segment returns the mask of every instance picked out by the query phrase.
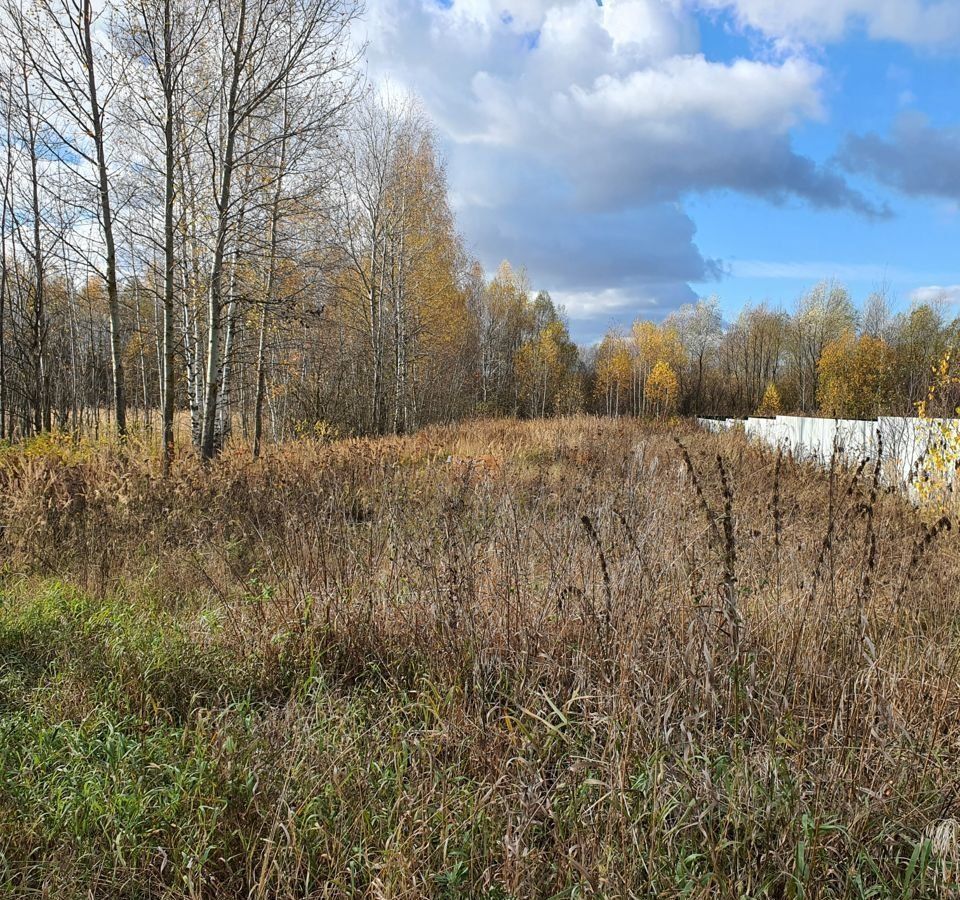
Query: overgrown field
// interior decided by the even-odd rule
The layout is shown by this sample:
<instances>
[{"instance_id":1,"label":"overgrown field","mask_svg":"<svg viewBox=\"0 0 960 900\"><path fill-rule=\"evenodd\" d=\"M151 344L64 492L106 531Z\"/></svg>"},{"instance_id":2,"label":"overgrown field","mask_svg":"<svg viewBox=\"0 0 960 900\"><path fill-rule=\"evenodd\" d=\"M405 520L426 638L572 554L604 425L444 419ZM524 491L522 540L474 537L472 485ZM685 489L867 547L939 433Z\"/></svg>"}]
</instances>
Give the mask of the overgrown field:
<instances>
[{"instance_id":1,"label":"overgrown field","mask_svg":"<svg viewBox=\"0 0 960 900\"><path fill-rule=\"evenodd\" d=\"M960 883L960 539L946 518L932 522L875 484L872 466L823 472L750 446L734 436L582 418L534 423L495 422L429 430L409 439L285 444L258 461L232 450L207 469L185 456L166 482L152 453L51 440L0 454L0 894L19 897L693 897L943 897Z\"/></svg>"}]
</instances>

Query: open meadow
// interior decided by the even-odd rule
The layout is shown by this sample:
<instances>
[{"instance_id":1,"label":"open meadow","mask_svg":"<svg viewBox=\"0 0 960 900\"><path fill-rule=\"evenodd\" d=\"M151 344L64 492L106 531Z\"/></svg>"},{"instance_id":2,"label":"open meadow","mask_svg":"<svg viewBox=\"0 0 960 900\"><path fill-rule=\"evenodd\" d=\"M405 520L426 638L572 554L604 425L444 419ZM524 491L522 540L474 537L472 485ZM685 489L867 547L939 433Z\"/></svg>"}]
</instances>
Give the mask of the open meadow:
<instances>
[{"instance_id":1,"label":"open meadow","mask_svg":"<svg viewBox=\"0 0 960 900\"><path fill-rule=\"evenodd\" d=\"M214 467L185 454L163 480L158 456L137 445L80 444L48 436L1 454L2 570L0 625L0 884L6 897L444 897L943 897L960 882L960 541L949 520L926 518L875 482L872 466L824 471L779 457L734 435L708 435L686 427L581 417L537 422L489 421L426 430L411 438L284 443L257 459L229 448Z\"/></svg>"}]
</instances>

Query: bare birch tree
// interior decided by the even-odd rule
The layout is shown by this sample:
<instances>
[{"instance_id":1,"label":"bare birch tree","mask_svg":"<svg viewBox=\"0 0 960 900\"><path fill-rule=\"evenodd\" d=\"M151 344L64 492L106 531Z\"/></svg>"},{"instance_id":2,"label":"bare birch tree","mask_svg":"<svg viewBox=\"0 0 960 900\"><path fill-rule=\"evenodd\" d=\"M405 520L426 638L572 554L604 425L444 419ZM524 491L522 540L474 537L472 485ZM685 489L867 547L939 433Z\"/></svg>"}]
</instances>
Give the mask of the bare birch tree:
<instances>
[{"instance_id":1,"label":"bare birch tree","mask_svg":"<svg viewBox=\"0 0 960 900\"><path fill-rule=\"evenodd\" d=\"M123 357L124 336L121 319L115 221L115 202L108 149L108 136L110 108L120 82L116 56L104 42L109 7L97 15L91 0L42 0L31 7L29 16L19 6L11 10L16 27L26 37L24 47L31 66L55 102L47 107L44 124L54 132L65 150L60 159L69 163L78 179L93 195L91 212L98 226L103 267L102 274L106 285L109 312L114 408L118 433L126 434L126 403ZM81 205L84 201L82 192L70 199Z\"/></svg>"}]
</instances>

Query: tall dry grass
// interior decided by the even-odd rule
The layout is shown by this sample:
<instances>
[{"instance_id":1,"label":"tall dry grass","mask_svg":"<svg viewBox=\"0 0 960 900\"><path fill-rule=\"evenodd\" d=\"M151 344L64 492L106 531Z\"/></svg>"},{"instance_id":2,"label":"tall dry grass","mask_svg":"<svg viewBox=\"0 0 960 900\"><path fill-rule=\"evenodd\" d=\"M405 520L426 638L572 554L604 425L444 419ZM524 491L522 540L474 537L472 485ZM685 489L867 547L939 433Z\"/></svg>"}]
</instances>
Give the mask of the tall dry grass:
<instances>
[{"instance_id":1,"label":"tall dry grass","mask_svg":"<svg viewBox=\"0 0 960 900\"><path fill-rule=\"evenodd\" d=\"M958 887L960 843L960 543L948 519L926 523L900 496L884 491L870 464L822 472L722 434L575 417L539 423L481 422L400 439L286 444L256 461L236 449L208 469L186 456L164 482L156 458L138 449L58 443L5 452L0 463L4 571L0 629L0 877L10 895L165 897L939 897Z\"/></svg>"}]
</instances>

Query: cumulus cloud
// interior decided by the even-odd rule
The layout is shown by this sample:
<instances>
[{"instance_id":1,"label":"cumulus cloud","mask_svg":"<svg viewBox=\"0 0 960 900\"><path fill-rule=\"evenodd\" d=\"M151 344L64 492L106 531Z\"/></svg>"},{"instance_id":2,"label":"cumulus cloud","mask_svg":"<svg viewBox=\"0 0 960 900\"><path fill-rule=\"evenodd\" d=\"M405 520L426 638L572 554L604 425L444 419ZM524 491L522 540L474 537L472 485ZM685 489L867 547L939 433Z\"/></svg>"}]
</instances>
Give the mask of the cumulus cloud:
<instances>
[{"instance_id":1,"label":"cumulus cloud","mask_svg":"<svg viewBox=\"0 0 960 900\"><path fill-rule=\"evenodd\" d=\"M578 309L587 309L592 296L598 310L617 307L610 295L644 304L654 295L677 301L691 298L687 282L715 276L720 267L700 256L692 223L678 204L692 191L733 190L780 202L797 197L818 207L847 208L870 216L883 214L833 170L821 166L794 150L790 131L800 123L822 119L822 67L800 55L774 60L713 61L700 53L697 19L688 0L606 0L601 7L589 0L379 0L370 11L369 57L373 74L420 94L446 141L452 189L465 234L487 265L498 252L527 263L537 284L572 292Z\"/></svg>"},{"instance_id":2,"label":"cumulus cloud","mask_svg":"<svg viewBox=\"0 0 960 900\"><path fill-rule=\"evenodd\" d=\"M951 285L947 286L933 285L918 288L911 292L911 301L915 303L933 303L944 302L954 304L960 303L960 285Z\"/></svg>"},{"instance_id":3,"label":"cumulus cloud","mask_svg":"<svg viewBox=\"0 0 960 900\"><path fill-rule=\"evenodd\" d=\"M904 113L898 118L887 138L874 133L848 137L839 155L840 161L848 170L868 174L882 183L909 195L918 195L960 200L960 168L956 165L960 154L960 127L934 127L924 115L917 113Z\"/></svg>"},{"instance_id":4,"label":"cumulus cloud","mask_svg":"<svg viewBox=\"0 0 960 900\"><path fill-rule=\"evenodd\" d=\"M861 30L874 39L895 41L918 46L947 48L960 37L960 5L954 0L788 0L696 0L698 6L705 9L729 10L741 25L756 30L773 39L784 42L826 42L839 40L853 30Z\"/></svg>"},{"instance_id":5,"label":"cumulus cloud","mask_svg":"<svg viewBox=\"0 0 960 900\"><path fill-rule=\"evenodd\" d=\"M383 0L369 44L376 68L394 81L415 88L454 142L484 144L494 148L522 148L569 179L581 200L605 204L681 198L689 190L733 189L779 200L792 195L826 206L873 210L837 173L825 170L792 150L789 131L800 122L822 118L821 67L801 57L774 62L741 59L727 63L708 60L697 49L695 19L671 0L609 0L601 7L583 0L524 0L504 5L488 0L456 0L448 7L431 0Z\"/></svg>"},{"instance_id":6,"label":"cumulus cloud","mask_svg":"<svg viewBox=\"0 0 960 900\"><path fill-rule=\"evenodd\" d=\"M695 244L695 224L676 202L655 202L615 208L583 208L572 196L572 187L554 172L514 151L488 155L482 148L468 147L452 157L449 172L454 183L470 182L471 194L455 193L453 199L459 222L474 252L489 271L505 258L529 268L536 289L545 288L566 307L578 337L585 338L595 331L590 322L624 323L642 314L656 317L695 297L687 282L713 280L722 274L719 262L704 257Z\"/></svg>"},{"instance_id":7,"label":"cumulus cloud","mask_svg":"<svg viewBox=\"0 0 960 900\"><path fill-rule=\"evenodd\" d=\"M464 226L473 237L475 246L483 258L489 262L513 255L516 247L523 246L523 257L515 259L536 272L550 272L550 284L555 288L583 291L599 285L618 288L628 286L639 279L647 285L709 280L722 274L718 263L704 258L694 244L695 228L691 219L675 204L651 204L627 210L611 212L578 212L559 202L545 198L541 203L532 204L521 201L498 207L468 207L461 216Z\"/></svg>"},{"instance_id":8,"label":"cumulus cloud","mask_svg":"<svg viewBox=\"0 0 960 900\"><path fill-rule=\"evenodd\" d=\"M673 309L681 303L687 302L696 295L689 289L680 289L677 295L664 298L660 285L638 283L628 288L606 288L598 290L572 291L554 291L551 296L566 312L569 317L576 325L586 321L591 338L601 336L606 327L605 316L613 320L622 320L625 312L631 319L641 315L656 318Z\"/></svg>"}]
</instances>

